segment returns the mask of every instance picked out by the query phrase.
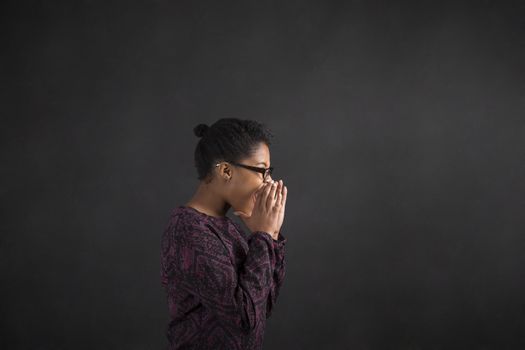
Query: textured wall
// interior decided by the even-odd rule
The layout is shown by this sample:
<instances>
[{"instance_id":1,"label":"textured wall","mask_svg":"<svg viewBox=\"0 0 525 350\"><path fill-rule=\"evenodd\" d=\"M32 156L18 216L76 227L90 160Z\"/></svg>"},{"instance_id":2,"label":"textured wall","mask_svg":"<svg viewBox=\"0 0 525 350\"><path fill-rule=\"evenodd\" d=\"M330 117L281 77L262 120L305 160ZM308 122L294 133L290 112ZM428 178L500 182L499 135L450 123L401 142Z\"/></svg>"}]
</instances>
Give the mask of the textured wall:
<instances>
[{"instance_id":1,"label":"textured wall","mask_svg":"<svg viewBox=\"0 0 525 350\"><path fill-rule=\"evenodd\" d=\"M120 1L18 1L3 5L1 26L2 48L0 71L2 93L0 263L1 280L0 347L6 349L163 349L167 310L159 276L160 237L171 208L188 200L197 184L192 154L197 141L191 127L227 116L260 120L269 125L277 136L270 152L275 179L284 178L289 190L283 233L288 237L286 279L276 308L267 326L265 349L514 349L525 347L525 237L525 4L521 1L400 1L272 1Z\"/></svg>"}]
</instances>

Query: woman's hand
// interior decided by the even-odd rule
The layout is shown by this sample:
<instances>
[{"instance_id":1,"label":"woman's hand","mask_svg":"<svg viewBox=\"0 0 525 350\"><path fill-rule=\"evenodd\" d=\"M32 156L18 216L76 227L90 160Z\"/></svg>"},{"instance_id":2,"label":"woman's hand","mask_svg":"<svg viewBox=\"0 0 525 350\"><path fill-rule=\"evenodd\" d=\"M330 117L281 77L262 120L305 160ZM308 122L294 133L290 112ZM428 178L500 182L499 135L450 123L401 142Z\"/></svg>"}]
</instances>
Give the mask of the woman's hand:
<instances>
[{"instance_id":1,"label":"woman's hand","mask_svg":"<svg viewBox=\"0 0 525 350\"><path fill-rule=\"evenodd\" d=\"M277 200L276 198L277 203L281 203L278 219L277 227L278 227L276 232L275 233L276 238L274 239L277 239L281 227L283 223L285 211L285 207L287 195L287 187L283 184L282 180L278 180L277 196Z\"/></svg>"},{"instance_id":2,"label":"woman's hand","mask_svg":"<svg viewBox=\"0 0 525 350\"><path fill-rule=\"evenodd\" d=\"M244 221L246 225L252 232L259 231L263 231L269 233L275 241L278 236L280 228L283 222L284 216L284 210L286 202L287 193L287 189L280 180L279 182L267 183L255 192L255 201L251 216L248 216L241 212L235 212L234 214L239 216Z\"/></svg>"}]
</instances>

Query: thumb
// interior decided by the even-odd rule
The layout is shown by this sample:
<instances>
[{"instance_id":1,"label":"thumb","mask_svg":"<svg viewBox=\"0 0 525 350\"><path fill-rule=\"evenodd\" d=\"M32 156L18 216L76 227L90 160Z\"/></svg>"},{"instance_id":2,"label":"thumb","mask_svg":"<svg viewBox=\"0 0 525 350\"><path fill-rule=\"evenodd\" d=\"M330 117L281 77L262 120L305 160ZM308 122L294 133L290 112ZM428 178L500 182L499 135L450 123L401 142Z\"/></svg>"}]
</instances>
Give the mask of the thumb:
<instances>
[{"instance_id":1,"label":"thumb","mask_svg":"<svg viewBox=\"0 0 525 350\"><path fill-rule=\"evenodd\" d=\"M244 213L245 212L239 211L234 211L233 214L242 218L245 218L250 217Z\"/></svg>"}]
</instances>

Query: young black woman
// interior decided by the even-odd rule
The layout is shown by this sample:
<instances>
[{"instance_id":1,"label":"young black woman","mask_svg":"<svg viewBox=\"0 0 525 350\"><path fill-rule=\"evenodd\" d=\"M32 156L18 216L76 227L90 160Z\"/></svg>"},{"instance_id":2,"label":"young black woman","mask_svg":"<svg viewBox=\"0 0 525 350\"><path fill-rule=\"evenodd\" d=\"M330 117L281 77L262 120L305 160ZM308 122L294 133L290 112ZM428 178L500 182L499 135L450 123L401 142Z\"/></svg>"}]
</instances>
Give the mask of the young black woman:
<instances>
[{"instance_id":1,"label":"young black woman","mask_svg":"<svg viewBox=\"0 0 525 350\"><path fill-rule=\"evenodd\" d=\"M194 128L195 134L201 138L195 150L195 165L199 174L200 183L193 197L185 204L174 209L163 235L161 245L161 281L167 296L170 319L166 332L169 344L168 349L199 349L258 350L262 349L266 320L272 312L285 276L285 238L280 231L284 218L287 190L282 181L274 181L271 177L272 170L269 150L271 134L263 125L255 121L224 117L211 126L200 124ZM231 207L252 232L247 237L241 227L225 215Z\"/></svg>"}]
</instances>

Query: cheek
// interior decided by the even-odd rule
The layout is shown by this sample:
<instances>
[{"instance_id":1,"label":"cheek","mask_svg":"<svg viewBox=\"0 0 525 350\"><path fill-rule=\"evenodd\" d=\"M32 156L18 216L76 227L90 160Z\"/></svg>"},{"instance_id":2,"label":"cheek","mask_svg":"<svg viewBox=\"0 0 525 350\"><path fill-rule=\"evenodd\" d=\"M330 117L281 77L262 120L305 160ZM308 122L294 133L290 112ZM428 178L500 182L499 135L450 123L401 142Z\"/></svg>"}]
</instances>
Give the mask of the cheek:
<instances>
[{"instance_id":1,"label":"cheek","mask_svg":"<svg viewBox=\"0 0 525 350\"><path fill-rule=\"evenodd\" d=\"M238 186L235 190L235 196L234 194L235 200L237 206L246 208L253 207L254 200L254 195L257 190L260 186L259 184L251 184L248 186L246 184Z\"/></svg>"},{"instance_id":2,"label":"cheek","mask_svg":"<svg viewBox=\"0 0 525 350\"><path fill-rule=\"evenodd\" d=\"M243 201L250 195L250 191L244 184L240 183L238 184L232 184L230 192L230 195L235 202L239 203Z\"/></svg>"},{"instance_id":3,"label":"cheek","mask_svg":"<svg viewBox=\"0 0 525 350\"><path fill-rule=\"evenodd\" d=\"M245 196L244 198L245 200L250 202L250 204L253 204L255 198L255 194L259 188L260 187L252 187L247 191Z\"/></svg>"},{"instance_id":4,"label":"cheek","mask_svg":"<svg viewBox=\"0 0 525 350\"><path fill-rule=\"evenodd\" d=\"M248 198L255 193L256 190L261 187L261 183L257 182L253 178L249 177L247 178L238 178L236 182L233 185L234 191L237 197L242 198Z\"/></svg>"}]
</instances>

